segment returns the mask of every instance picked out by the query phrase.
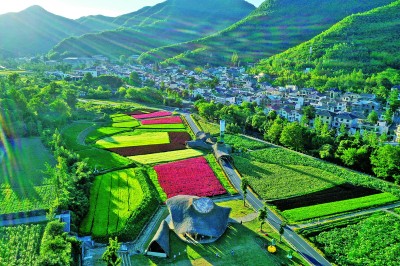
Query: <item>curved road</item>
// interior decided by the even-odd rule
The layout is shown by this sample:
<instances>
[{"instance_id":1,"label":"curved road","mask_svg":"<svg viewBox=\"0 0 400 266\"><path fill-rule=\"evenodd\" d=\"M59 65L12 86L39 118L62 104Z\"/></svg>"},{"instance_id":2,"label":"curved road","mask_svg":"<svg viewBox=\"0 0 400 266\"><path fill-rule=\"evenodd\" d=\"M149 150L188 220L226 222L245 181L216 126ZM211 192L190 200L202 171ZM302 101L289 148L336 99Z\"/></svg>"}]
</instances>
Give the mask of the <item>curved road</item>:
<instances>
[{"instance_id":1,"label":"curved road","mask_svg":"<svg viewBox=\"0 0 400 266\"><path fill-rule=\"evenodd\" d=\"M299 254L301 254L310 264L320 266L327 266L332 264L329 262L296 233L287 226L283 228L285 228L283 236L291 245L295 247ZM233 167L230 163L226 161L222 161L221 165L229 178L231 182L239 192L243 195L241 188L241 181L240 177ZM247 190L247 195L246 199L252 206L257 211L263 207L264 205L263 201L256 196L251 190ZM279 228L282 222L278 216L277 216L270 210L268 213L268 217L267 219L271 226L272 226L279 231ZM189 114L185 113L182 113L185 117L192 130L195 134L200 130Z\"/></svg>"}]
</instances>

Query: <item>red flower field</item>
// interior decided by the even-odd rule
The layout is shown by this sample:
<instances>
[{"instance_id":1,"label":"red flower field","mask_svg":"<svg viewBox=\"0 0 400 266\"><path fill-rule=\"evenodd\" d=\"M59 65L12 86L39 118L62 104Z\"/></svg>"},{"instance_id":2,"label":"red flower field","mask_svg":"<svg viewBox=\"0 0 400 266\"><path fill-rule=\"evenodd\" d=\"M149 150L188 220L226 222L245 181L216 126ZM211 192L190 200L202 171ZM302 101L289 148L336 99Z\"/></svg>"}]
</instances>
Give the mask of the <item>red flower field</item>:
<instances>
[{"instance_id":1,"label":"red flower field","mask_svg":"<svg viewBox=\"0 0 400 266\"><path fill-rule=\"evenodd\" d=\"M165 116L169 116L173 113L166 111L159 111L151 113L147 114L145 114L131 115L136 119L145 119L161 117Z\"/></svg>"},{"instance_id":2,"label":"red flower field","mask_svg":"<svg viewBox=\"0 0 400 266\"><path fill-rule=\"evenodd\" d=\"M170 117L160 118L144 120L141 121L142 125L147 125L164 124L181 124L182 122L181 118L178 116L172 116Z\"/></svg>"},{"instance_id":3,"label":"red flower field","mask_svg":"<svg viewBox=\"0 0 400 266\"><path fill-rule=\"evenodd\" d=\"M220 195L226 193L226 189L222 186L207 162L204 157L194 158L170 163L154 166L155 171L157 172L159 183L167 195L168 198L178 195L194 195L199 197Z\"/></svg>"}]
</instances>

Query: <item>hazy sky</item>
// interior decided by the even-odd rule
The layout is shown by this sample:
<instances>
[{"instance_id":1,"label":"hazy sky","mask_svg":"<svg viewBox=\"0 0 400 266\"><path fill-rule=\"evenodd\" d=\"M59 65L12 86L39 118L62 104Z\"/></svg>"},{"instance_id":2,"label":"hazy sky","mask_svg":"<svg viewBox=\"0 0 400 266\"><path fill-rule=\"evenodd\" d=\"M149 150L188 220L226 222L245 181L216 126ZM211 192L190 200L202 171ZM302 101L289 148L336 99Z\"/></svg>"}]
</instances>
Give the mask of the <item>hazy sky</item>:
<instances>
[{"instance_id":1,"label":"hazy sky","mask_svg":"<svg viewBox=\"0 0 400 266\"><path fill-rule=\"evenodd\" d=\"M117 16L137 10L145 6L151 6L164 1L165 0L0 0L0 15L9 12L18 12L32 5L39 5L41 6L50 12L66 17L75 19L83 16L100 14L110 16ZM258 7L264 0L245 0Z\"/></svg>"}]
</instances>

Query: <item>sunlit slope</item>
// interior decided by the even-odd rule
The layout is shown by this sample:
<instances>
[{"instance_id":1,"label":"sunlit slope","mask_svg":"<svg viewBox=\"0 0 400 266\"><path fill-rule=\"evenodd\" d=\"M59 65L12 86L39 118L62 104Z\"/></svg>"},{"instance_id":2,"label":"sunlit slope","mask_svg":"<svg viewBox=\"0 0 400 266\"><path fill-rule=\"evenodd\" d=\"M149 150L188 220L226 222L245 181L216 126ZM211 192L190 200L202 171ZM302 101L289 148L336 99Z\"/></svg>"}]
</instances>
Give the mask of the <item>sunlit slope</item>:
<instances>
[{"instance_id":1,"label":"sunlit slope","mask_svg":"<svg viewBox=\"0 0 400 266\"><path fill-rule=\"evenodd\" d=\"M205 0L201 1L195 0L167 0L167 1L149 8L145 8L133 14L119 17L112 23L120 25L123 29L108 31L97 34L90 34L77 38L70 38L60 43L54 47L52 53L77 56L84 55L102 54L116 58L123 54L126 55L139 54L150 49L162 46L195 39L217 32L247 16L256 7L243 0Z\"/></svg>"},{"instance_id":2,"label":"sunlit slope","mask_svg":"<svg viewBox=\"0 0 400 266\"><path fill-rule=\"evenodd\" d=\"M291 71L301 71L308 67L314 68L318 65L325 69L335 71L340 70L349 73L356 69L362 69L364 73L372 74L384 70L389 67L394 68L400 68L400 56L399 52L400 48L400 1L397 1L392 4L359 14L352 15L348 17L336 24L328 30L308 41L277 55L263 61L255 68L259 72L267 71L269 74L279 70L273 67L279 65L280 71L290 70ZM310 49L312 46L312 53L310 56Z\"/></svg>"},{"instance_id":3,"label":"sunlit slope","mask_svg":"<svg viewBox=\"0 0 400 266\"><path fill-rule=\"evenodd\" d=\"M76 36L80 35L89 31L89 29L75 21L50 13L38 6L34 6L18 13L8 13L0 16L0 50L3 49L9 53L18 56L34 55L38 53L42 53L46 52L57 43L67 37L75 35Z\"/></svg>"},{"instance_id":4,"label":"sunlit slope","mask_svg":"<svg viewBox=\"0 0 400 266\"><path fill-rule=\"evenodd\" d=\"M240 61L253 61L276 54L310 39L325 30L345 17L354 13L367 11L392 2L392 0L362 1L354 0L347 1L335 0L267 0L257 9L244 19L216 34L198 40L153 50L142 55L140 59L142 62L151 61L164 61L168 63L201 64L227 64L234 52L238 53Z\"/></svg>"}]
</instances>

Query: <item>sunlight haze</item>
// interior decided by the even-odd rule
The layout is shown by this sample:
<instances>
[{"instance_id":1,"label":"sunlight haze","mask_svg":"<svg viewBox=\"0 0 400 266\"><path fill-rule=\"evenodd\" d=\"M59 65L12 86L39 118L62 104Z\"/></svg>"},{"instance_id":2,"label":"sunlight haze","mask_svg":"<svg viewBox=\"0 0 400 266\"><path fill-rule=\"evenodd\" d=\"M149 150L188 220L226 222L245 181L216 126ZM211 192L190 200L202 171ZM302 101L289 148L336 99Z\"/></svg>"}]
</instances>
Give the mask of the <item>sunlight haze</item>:
<instances>
[{"instance_id":1,"label":"sunlight haze","mask_svg":"<svg viewBox=\"0 0 400 266\"><path fill-rule=\"evenodd\" d=\"M19 12L33 5L38 5L50 12L58 15L74 19L84 16L93 15L117 16L135 11L145 6L151 6L164 1L162 0L141 0L135 1L117 0L113 1L105 0L84 0L86 1L72 0L68 1L62 0L23 0L19 1L11 0L3 0L0 6L0 14L11 12ZM256 6L259 6L264 0L246 0Z\"/></svg>"}]
</instances>

